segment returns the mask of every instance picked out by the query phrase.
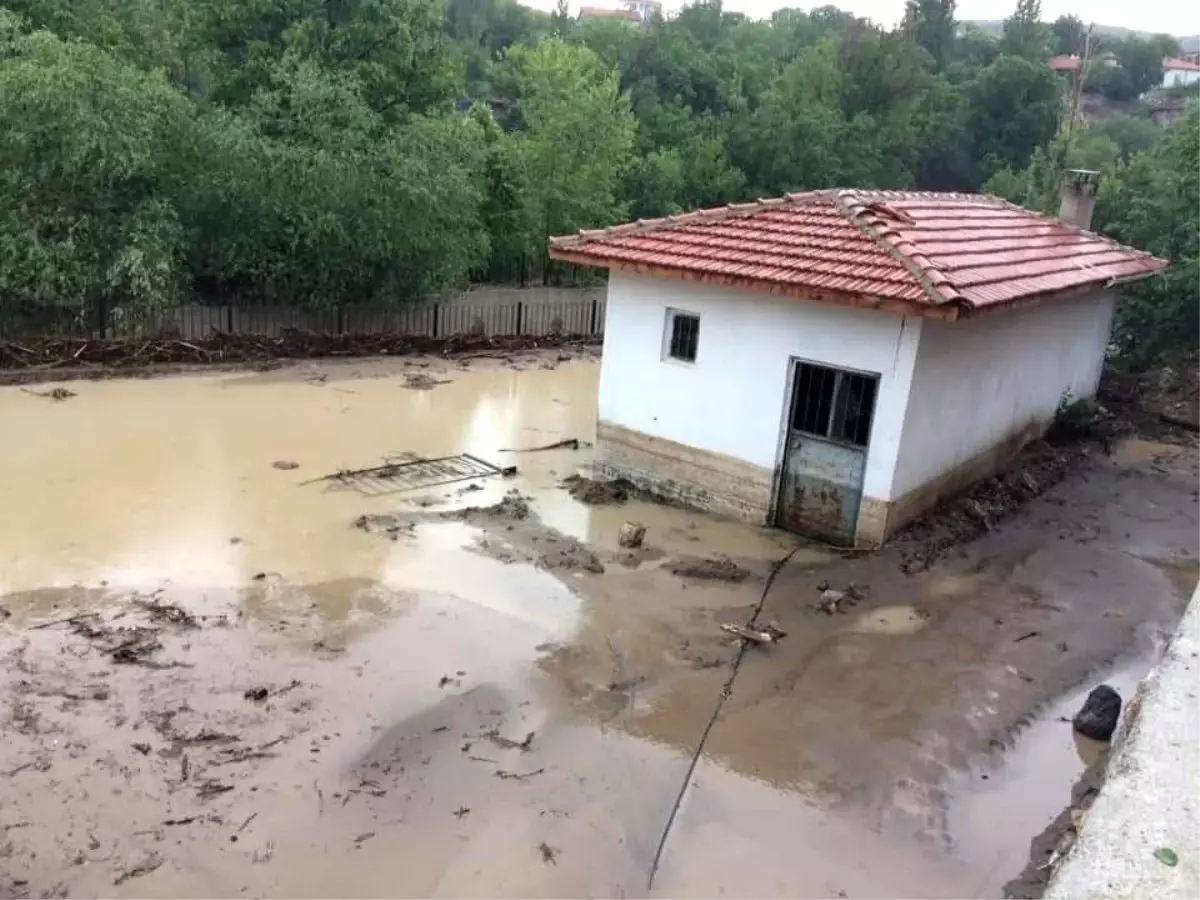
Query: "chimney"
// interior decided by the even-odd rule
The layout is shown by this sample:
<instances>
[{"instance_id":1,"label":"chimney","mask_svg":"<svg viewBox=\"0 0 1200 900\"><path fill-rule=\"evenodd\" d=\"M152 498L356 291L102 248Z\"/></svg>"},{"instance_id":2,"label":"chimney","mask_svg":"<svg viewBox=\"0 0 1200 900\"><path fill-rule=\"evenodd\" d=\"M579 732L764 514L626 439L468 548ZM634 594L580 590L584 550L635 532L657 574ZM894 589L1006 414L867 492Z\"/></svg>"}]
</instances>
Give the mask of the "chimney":
<instances>
[{"instance_id":1,"label":"chimney","mask_svg":"<svg viewBox=\"0 0 1200 900\"><path fill-rule=\"evenodd\" d=\"M1099 173L1095 171L1076 169L1066 170L1061 196L1058 218L1065 223L1083 229L1090 229L1099 179Z\"/></svg>"}]
</instances>

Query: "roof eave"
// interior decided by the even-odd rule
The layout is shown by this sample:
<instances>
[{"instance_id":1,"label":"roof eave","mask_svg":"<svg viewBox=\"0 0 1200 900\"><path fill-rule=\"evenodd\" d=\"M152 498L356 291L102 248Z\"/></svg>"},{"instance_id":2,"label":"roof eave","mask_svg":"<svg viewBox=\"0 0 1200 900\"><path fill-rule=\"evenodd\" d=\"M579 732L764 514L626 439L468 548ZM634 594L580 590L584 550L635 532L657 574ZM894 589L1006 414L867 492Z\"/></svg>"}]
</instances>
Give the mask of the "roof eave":
<instances>
[{"instance_id":1,"label":"roof eave","mask_svg":"<svg viewBox=\"0 0 1200 900\"><path fill-rule=\"evenodd\" d=\"M716 273L705 273L682 268L607 259L599 257L579 249L579 244L568 245L564 243L550 245L549 256L560 261L635 274L740 288L760 293L847 307L877 310L902 315L914 315L952 322L966 311L962 303L950 302L939 305L886 298L875 295L812 288Z\"/></svg>"},{"instance_id":2,"label":"roof eave","mask_svg":"<svg viewBox=\"0 0 1200 900\"><path fill-rule=\"evenodd\" d=\"M1118 289L1123 286L1160 275L1168 264L1165 260L1154 258L1159 267L1150 271L1098 281L1065 289L1016 298L1006 301L978 306L969 302L964 303L962 317L973 317L983 314L1036 306L1044 302L1068 299L1106 290Z\"/></svg>"}]
</instances>

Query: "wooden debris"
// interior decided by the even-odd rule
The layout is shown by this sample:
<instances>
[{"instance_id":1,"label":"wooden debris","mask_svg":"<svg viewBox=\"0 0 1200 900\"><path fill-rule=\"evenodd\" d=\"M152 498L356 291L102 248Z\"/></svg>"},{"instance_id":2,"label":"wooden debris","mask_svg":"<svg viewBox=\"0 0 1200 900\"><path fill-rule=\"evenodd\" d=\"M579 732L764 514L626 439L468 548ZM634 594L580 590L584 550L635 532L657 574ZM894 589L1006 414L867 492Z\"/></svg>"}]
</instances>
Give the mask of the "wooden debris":
<instances>
[{"instance_id":1,"label":"wooden debris","mask_svg":"<svg viewBox=\"0 0 1200 900\"><path fill-rule=\"evenodd\" d=\"M721 624L719 628L744 640L760 645L773 644L787 634L776 627L769 625L761 629L750 628L733 624Z\"/></svg>"},{"instance_id":2,"label":"wooden debris","mask_svg":"<svg viewBox=\"0 0 1200 900\"><path fill-rule=\"evenodd\" d=\"M541 853L543 862L552 865L556 865L556 858L558 851L543 841L539 845L539 849Z\"/></svg>"},{"instance_id":3,"label":"wooden debris","mask_svg":"<svg viewBox=\"0 0 1200 900\"><path fill-rule=\"evenodd\" d=\"M568 449L577 450L581 447L591 446L587 442L581 441L577 438L571 438L539 446L524 448L501 448L498 452L522 453L539 452L560 449Z\"/></svg>"},{"instance_id":4,"label":"wooden debris","mask_svg":"<svg viewBox=\"0 0 1200 900\"><path fill-rule=\"evenodd\" d=\"M120 885L130 879L148 874L156 870L162 865L164 860L155 854L151 854L141 862L134 866L119 873L113 881L114 886Z\"/></svg>"},{"instance_id":5,"label":"wooden debris","mask_svg":"<svg viewBox=\"0 0 1200 900\"><path fill-rule=\"evenodd\" d=\"M544 773L545 768L541 768L525 773L510 772L502 769L495 772L495 776L503 780L523 780L531 778Z\"/></svg>"}]
</instances>

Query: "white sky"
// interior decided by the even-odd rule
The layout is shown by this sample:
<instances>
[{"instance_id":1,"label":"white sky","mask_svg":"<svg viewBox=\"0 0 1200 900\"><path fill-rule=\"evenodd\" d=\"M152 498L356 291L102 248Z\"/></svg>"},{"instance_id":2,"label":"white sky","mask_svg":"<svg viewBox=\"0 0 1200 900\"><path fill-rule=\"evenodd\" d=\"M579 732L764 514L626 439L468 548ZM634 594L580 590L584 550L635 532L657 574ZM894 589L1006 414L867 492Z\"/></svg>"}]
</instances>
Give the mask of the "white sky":
<instances>
[{"instance_id":1,"label":"white sky","mask_svg":"<svg viewBox=\"0 0 1200 900\"><path fill-rule=\"evenodd\" d=\"M1088 0L1043 0L1043 19L1049 22L1061 15L1073 14L1086 21L1101 25L1120 26L1144 31L1186 35L1200 33L1200 4L1193 0ZM886 26L897 24L903 12L905 0L838 0L833 5ZM1004 19L1016 5L1015 0L958 0L957 19ZM809 8L823 4L808 2L787 2L783 0L725 0L726 9L743 12L755 17L765 17L778 8L789 6ZM582 0L582 5L618 7L618 0ZM525 0L529 5L548 10L553 10L555 0ZM664 5L669 11L683 5L679 0L665 0ZM579 0L572 0L571 7L576 10L580 4Z\"/></svg>"}]
</instances>

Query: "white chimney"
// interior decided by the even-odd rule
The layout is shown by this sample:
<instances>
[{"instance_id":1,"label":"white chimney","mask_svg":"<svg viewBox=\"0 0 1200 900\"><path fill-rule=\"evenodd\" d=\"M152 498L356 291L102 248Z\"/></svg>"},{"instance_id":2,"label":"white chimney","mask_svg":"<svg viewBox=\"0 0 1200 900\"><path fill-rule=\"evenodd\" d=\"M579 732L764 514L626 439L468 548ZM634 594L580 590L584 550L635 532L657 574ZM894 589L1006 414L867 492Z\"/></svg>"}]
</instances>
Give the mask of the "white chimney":
<instances>
[{"instance_id":1,"label":"white chimney","mask_svg":"<svg viewBox=\"0 0 1200 900\"><path fill-rule=\"evenodd\" d=\"M1099 172L1079 169L1066 170L1061 196L1058 218L1065 223L1083 229L1090 229L1099 179Z\"/></svg>"}]
</instances>

